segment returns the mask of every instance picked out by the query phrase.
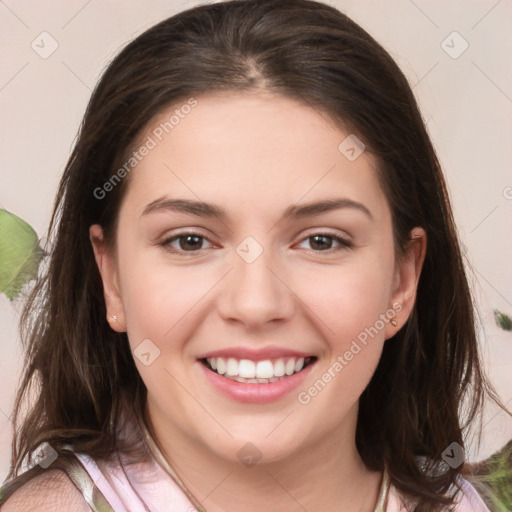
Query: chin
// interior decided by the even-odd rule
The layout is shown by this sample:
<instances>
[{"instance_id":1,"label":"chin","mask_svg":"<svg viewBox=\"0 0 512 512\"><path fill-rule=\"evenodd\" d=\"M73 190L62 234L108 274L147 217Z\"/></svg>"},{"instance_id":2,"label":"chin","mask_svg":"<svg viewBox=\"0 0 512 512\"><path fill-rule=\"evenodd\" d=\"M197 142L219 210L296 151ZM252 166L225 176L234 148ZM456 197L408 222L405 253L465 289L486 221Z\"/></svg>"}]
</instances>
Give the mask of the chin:
<instances>
[{"instance_id":1,"label":"chin","mask_svg":"<svg viewBox=\"0 0 512 512\"><path fill-rule=\"evenodd\" d=\"M287 459L299 453L303 443L298 438L294 444L290 444L290 438L295 438L288 428L288 430L275 431L269 435L278 423L277 421L271 428L246 430L245 432L231 432L233 438L223 435L221 438L205 440L212 453L231 462L240 463L250 468L255 464L269 464L279 462Z\"/></svg>"}]
</instances>

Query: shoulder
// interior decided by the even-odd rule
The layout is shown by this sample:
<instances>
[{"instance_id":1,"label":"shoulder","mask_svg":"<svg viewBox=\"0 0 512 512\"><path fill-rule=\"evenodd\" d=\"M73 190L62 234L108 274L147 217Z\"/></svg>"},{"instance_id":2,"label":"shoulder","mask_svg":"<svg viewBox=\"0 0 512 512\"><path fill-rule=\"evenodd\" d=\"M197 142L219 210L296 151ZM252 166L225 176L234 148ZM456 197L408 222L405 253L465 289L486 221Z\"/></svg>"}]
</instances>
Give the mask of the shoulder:
<instances>
[{"instance_id":1,"label":"shoulder","mask_svg":"<svg viewBox=\"0 0 512 512\"><path fill-rule=\"evenodd\" d=\"M458 490L455 496L454 504L449 510L453 512L491 512L480 495L470 482L461 476L457 477L457 485L454 484L449 490L449 494L452 495ZM385 509L388 512L409 512L414 509L417 504L417 499L412 502L405 502L402 493L391 483L389 490L387 505Z\"/></svg>"},{"instance_id":2,"label":"shoulder","mask_svg":"<svg viewBox=\"0 0 512 512\"><path fill-rule=\"evenodd\" d=\"M456 498L457 503L454 509L454 512L490 512L490 511L481 496L472 484L462 476L458 476L458 486L460 490Z\"/></svg>"},{"instance_id":3,"label":"shoulder","mask_svg":"<svg viewBox=\"0 0 512 512\"><path fill-rule=\"evenodd\" d=\"M491 512L481 495L471 482L471 472L469 476L459 473L455 481L449 489L448 494L452 496L455 495L454 505L452 509L455 512ZM420 469L424 470L428 459L423 456L418 456L417 459Z\"/></svg>"},{"instance_id":4,"label":"shoulder","mask_svg":"<svg viewBox=\"0 0 512 512\"><path fill-rule=\"evenodd\" d=\"M24 484L12 494L0 508L0 512L53 512L60 509L66 511L71 510L75 512L92 512L92 510L87 504L83 496L70 479L63 471L55 469L49 469L43 473L34 477Z\"/></svg>"}]
</instances>

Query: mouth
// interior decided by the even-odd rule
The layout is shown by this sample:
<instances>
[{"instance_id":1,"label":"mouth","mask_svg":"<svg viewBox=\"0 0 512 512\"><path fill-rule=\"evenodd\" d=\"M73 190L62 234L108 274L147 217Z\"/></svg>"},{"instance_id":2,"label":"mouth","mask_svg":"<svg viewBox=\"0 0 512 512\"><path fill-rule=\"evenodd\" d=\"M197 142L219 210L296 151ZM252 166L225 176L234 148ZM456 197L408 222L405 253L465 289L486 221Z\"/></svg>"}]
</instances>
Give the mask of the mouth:
<instances>
[{"instance_id":1,"label":"mouth","mask_svg":"<svg viewBox=\"0 0 512 512\"><path fill-rule=\"evenodd\" d=\"M200 359L200 362L210 371L226 379L245 384L271 384L288 378L302 372L316 361L316 356L309 356L307 357L286 357L254 361L250 359L239 359L227 357L210 357Z\"/></svg>"}]
</instances>

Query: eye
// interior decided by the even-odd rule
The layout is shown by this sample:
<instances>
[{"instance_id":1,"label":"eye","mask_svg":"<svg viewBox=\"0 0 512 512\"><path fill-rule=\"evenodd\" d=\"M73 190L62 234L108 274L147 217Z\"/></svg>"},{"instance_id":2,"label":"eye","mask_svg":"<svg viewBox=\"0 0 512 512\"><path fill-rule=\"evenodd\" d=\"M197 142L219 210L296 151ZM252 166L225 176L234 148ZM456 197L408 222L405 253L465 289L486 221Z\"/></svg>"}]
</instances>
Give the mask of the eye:
<instances>
[{"instance_id":1,"label":"eye","mask_svg":"<svg viewBox=\"0 0 512 512\"><path fill-rule=\"evenodd\" d=\"M349 248L353 248L353 244L348 240L342 237L326 233L315 233L305 238L301 243L309 241L313 251L318 252L330 253ZM333 248L333 243L336 243L340 246L337 248Z\"/></svg>"},{"instance_id":2,"label":"eye","mask_svg":"<svg viewBox=\"0 0 512 512\"><path fill-rule=\"evenodd\" d=\"M209 239L198 233L190 232L186 232L166 239L159 244L161 246L165 249L174 253L181 253L186 252L191 253L199 251L203 249L202 245L204 240L205 241Z\"/></svg>"},{"instance_id":3,"label":"eye","mask_svg":"<svg viewBox=\"0 0 512 512\"><path fill-rule=\"evenodd\" d=\"M204 241L209 241L206 237L198 233L192 232L186 232L167 238L159 244L166 250L173 253L194 253L204 249L203 244ZM309 241L313 251L316 252L330 253L353 247L353 243L342 237L326 233L315 233L305 238L301 243ZM338 244L338 247L333 247L334 244Z\"/></svg>"}]
</instances>

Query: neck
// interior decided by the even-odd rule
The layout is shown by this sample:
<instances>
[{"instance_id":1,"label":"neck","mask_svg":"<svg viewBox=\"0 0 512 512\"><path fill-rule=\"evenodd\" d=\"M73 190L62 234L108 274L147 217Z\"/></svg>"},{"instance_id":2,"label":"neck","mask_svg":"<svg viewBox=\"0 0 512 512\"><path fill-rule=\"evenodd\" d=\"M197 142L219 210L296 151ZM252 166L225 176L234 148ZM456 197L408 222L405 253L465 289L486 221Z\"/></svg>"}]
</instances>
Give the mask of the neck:
<instances>
[{"instance_id":1,"label":"neck","mask_svg":"<svg viewBox=\"0 0 512 512\"><path fill-rule=\"evenodd\" d=\"M273 510L301 511L308 510L336 511L347 510L370 512L374 510L382 477L381 473L368 470L359 455L355 445L355 429L357 418L357 405L347 416L343 425L338 427L329 435L321 438L288 457L272 462L258 463L248 468L238 461L229 460L218 455L177 429L159 420L158 415L151 415L149 430L164 458L176 473L183 484L208 512L222 512L241 509L247 512L254 512L268 509L271 502Z\"/></svg>"}]
</instances>

